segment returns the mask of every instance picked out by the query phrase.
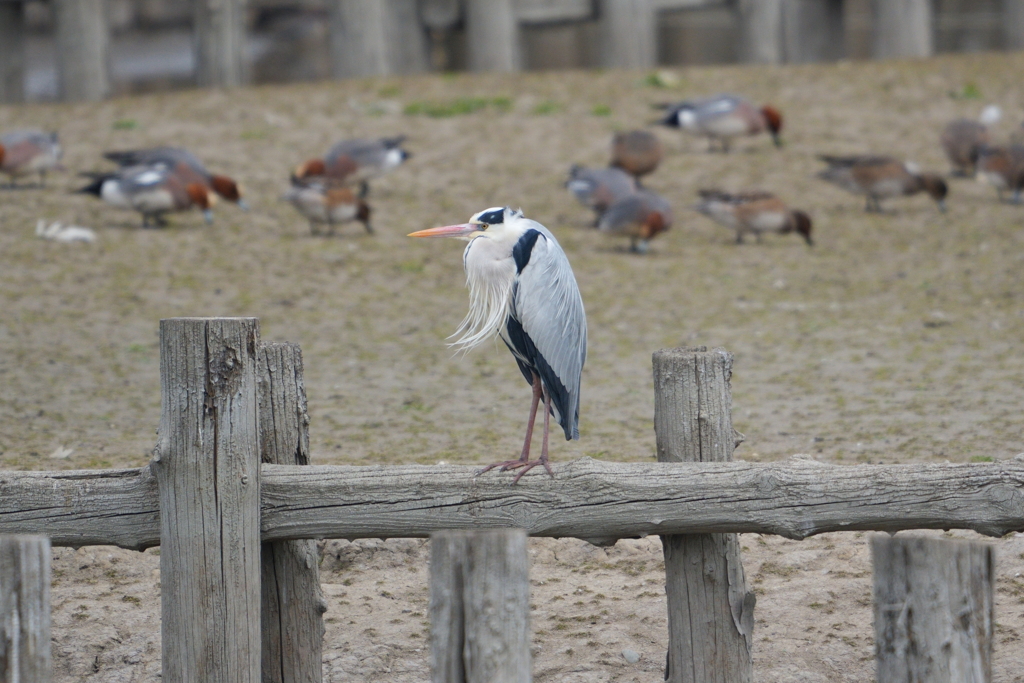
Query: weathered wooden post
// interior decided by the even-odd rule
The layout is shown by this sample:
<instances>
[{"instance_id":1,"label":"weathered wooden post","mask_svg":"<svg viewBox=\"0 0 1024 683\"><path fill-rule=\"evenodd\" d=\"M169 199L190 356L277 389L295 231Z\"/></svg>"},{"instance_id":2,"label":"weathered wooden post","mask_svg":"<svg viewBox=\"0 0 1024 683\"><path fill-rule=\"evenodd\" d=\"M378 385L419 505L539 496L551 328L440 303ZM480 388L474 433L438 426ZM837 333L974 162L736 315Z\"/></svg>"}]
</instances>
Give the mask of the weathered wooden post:
<instances>
[{"instance_id":1,"label":"weathered wooden post","mask_svg":"<svg viewBox=\"0 0 1024 683\"><path fill-rule=\"evenodd\" d=\"M333 77L348 78L400 74L419 73L427 70L429 52L425 29L420 25L416 0L332 0L329 4L330 19L329 42Z\"/></svg>"},{"instance_id":2,"label":"weathered wooden post","mask_svg":"<svg viewBox=\"0 0 1024 683\"><path fill-rule=\"evenodd\" d=\"M877 535L872 538L872 553L874 568L874 613L877 677L878 683L990 683L994 623L993 610L994 556L992 545L908 536Z\"/></svg>"},{"instance_id":3,"label":"weathered wooden post","mask_svg":"<svg viewBox=\"0 0 1024 683\"><path fill-rule=\"evenodd\" d=\"M49 539L44 536L12 535L0 537L0 681L15 683L49 683L51 675L50 607L51 548Z\"/></svg>"},{"instance_id":4,"label":"weathered wooden post","mask_svg":"<svg viewBox=\"0 0 1024 683\"><path fill-rule=\"evenodd\" d=\"M782 39L784 46L785 62L790 63L806 63L838 60L845 55L845 35L843 17L843 0L784 0L783 8Z\"/></svg>"},{"instance_id":5,"label":"weathered wooden post","mask_svg":"<svg viewBox=\"0 0 1024 683\"><path fill-rule=\"evenodd\" d=\"M432 679L433 683L500 681L504 683L528 683L532 680L530 653L528 557L525 531L516 529L481 531L447 531L431 534L430 585L431 656Z\"/></svg>"},{"instance_id":6,"label":"weathered wooden post","mask_svg":"<svg viewBox=\"0 0 1024 683\"><path fill-rule=\"evenodd\" d=\"M932 0L873 0L872 47L873 58L927 57L933 54L932 7Z\"/></svg>"},{"instance_id":7,"label":"weathered wooden post","mask_svg":"<svg viewBox=\"0 0 1024 683\"><path fill-rule=\"evenodd\" d=\"M472 71L514 72L522 68L519 24L513 0L467 0L465 11L466 23L468 68Z\"/></svg>"},{"instance_id":8,"label":"weathered wooden post","mask_svg":"<svg viewBox=\"0 0 1024 683\"><path fill-rule=\"evenodd\" d=\"M165 683L260 683L260 454L258 428L257 378L258 320L254 318L179 318L160 321L162 411L157 445L151 466L158 483L161 521L162 679Z\"/></svg>"},{"instance_id":9,"label":"weathered wooden post","mask_svg":"<svg viewBox=\"0 0 1024 683\"><path fill-rule=\"evenodd\" d=\"M196 82L200 86L237 87L249 81L246 57L246 20L247 0L193 0L193 13L194 49L196 68Z\"/></svg>"},{"instance_id":10,"label":"weathered wooden post","mask_svg":"<svg viewBox=\"0 0 1024 683\"><path fill-rule=\"evenodd\" d=\"M0 0L0 103L18 103L24 101L24 65L25 59L24 36L25 32L24 19L24 3L20 0Z\"/></svg>"},{"instance_id":11,"label":"weathered wooden post","mask_svg":"<svg viewBox=\"0 0 1024 683\"><path fill-rule=\"evenodd\" d=\"M1024 0L1003 0L1003 15L1002 20L1005 50L1019 50L1024 49Z\"/></svg>"},{"instance_id":12,"label":"weathered wooden post","mask_svg":"<svg viewBox=\"0 0 1024 683\"><path fill-rule=\"evenodd\" d=\"M653 67L657 61L657 11L652 0L601 0L599 7L600 27L600 59L602 66L610 68L626 68L637 69Z\"/></svg>"},{"instance_id":13,"label":"weathered wooden post","mask_svg":"<svg viewBox=\"0 0 1024 683\"><path fill-rule=\"evenodd\" d=\"M662 537L665 558L669 637L666 680L672 683L749 683L752 679L752 646L754 594L747 590L736 534L687 534ZM662 349L653 355L655 394L655 427L659 462L728 462L741 438L732 426L730 382L733 356L721 348Z\"/></svg>"},{"instance_id":14,"label":"weathered wooden post","mask_svg":"<svg viewBox=\"0 0 1024 683\"><path fill-rule=\"evenodd\" d=\"M262 683L319 683L322 679L322 647L324 632L322 616L327 607L320 585L316 542L311 539L262 543L261 555L262 573ZM296 343L264 343L259 350L260 369L258 379L260 444L263 462L288 465L309 465L308 417L301 350Z\"/></svg>"},{"instance_id":15,"label":"weathered wooden post","mask_svg":"<svg viewBox=\"0 0 1024 683\"><path fill-rule=\"evenodd\" d=\"M740 58L743 62L766 64L781 64L786 58L782 41L783 35L783 0L739 0L737 7L740 31Z\"/></svg>"},{"instance_id":16,"label":"weathered wooden post","mask_svg":"<svg viewBox=\"0 0 1024 683\"><path fill-rule=\"evenodd\" d=\"M60 98L66 101L94 101L104 99L110 92L109 68L108 59L109 39L106 0L54 0L52 4L56 27L58 86Z\"/></svg>"}]
</instances>

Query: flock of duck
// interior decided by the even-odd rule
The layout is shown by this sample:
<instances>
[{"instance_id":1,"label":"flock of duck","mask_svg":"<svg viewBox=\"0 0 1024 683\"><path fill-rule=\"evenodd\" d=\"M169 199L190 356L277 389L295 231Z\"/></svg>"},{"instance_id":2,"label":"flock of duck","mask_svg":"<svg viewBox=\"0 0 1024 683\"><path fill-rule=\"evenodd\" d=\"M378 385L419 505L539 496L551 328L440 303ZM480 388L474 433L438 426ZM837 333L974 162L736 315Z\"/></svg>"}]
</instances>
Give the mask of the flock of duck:
<instances>
[{"instance_id":1,"label":"flock of duck","mask_svg":"<svg viewBox=\"0 0 1024 683\"><path fill-rule=\"evenodd\" d=\"M613 136L610 165L606 168L572 167L566 186L582 204L596 212L594 227L605 232L630 236L632 251L646 252L650 239L672 226L672 212L668 201L642 186L640 178L655 171L662 159L663 149L657 137L648 131L638 130ZM989 106L978 120L958 119L948 123L939 140L953 167L952 176L982 178L996 187L1001 201L1005 192L1011 192L1013 203L1020 203L1024 180L1024 145L1016 142L994 146L988 127L1000 119L999 107ZM943 212L949 185L939 174L921 171L915 164L885 155L818 156L827 166L817 176L850 192L866 196L866 211L882 212L880 200L926 192L936 203ZM724 94L709 98L685 101L675 105L662 105L668 112L659 123L708 139L708 151L728 152L735 138L769 132L776 147L781 147L782 114L769 104L759 108L743 97ZM796 233L813 246L811 217L803 211L789 208L782 200L767 191L751 190L732 193L717 189L698 189L700 201L691 208L734 231L739 244L750 233L760 242L764 233Z\"/></svg>"},{"instance_id":2,"label":"flock of duck","mask_svg":"<svg viewBox=\"0 0 1024 683\"><path fill-rule=\"evenodd\" d=\"M166 213L197 209L211 222L213 206L220 198L248 209L240 185L231 177L210 172L195 154L180 147L155 148L107 152L103 156L117 165L116 170L82 173L91 181L78 191L94 195L110 205L140 212L143 227L164 227ZM596 213L593 226L602 232L629 237L632 251L646 252L651 239L670 228L673 218L670 202L642 185L641 179L657 169L665 153L659 138L647 130L616 133L612 141L610 166L603 168L572 167L566 186L581 203ZM330 147L323 156L300 163L292 172L288 191L282 196L309 220L312 234L321 234L320 225L332 236L337 225L357 220L372 234L369 181L400 166L411 155L402 148L404 136L371 140L344 140ZM958 119L948 124L939 138L956 176L976 176L996 186L1001 201L1008 191L1013 203L1020 203L1024 182L1024 143L992 144L989 126L999 119L999 108L990 105L978 120ZM944 212L948 185L939 174L923 172L915 165L890 156L877 155L819 156L828 165L817 177L866 198L866 211L881 211L880 200L926 192ZM767 133L781 147L782 114L769 104L759 108L743 97L725 94L668 105L660 123L709 140L709 151L727 152L736 138ZM764 233L796 233L812 246L812 220L806 212L790 208L773 193L755 190L732 193L715 188L698 190L700 201L691 208L734 231L739 244L750 234L760 241ZM0 135L0 171L8 176L11 187L24 177L38 174L40 187L49 171L61 169L62 150L56 134L24 129Z\"/></svg>"}]
</instances>

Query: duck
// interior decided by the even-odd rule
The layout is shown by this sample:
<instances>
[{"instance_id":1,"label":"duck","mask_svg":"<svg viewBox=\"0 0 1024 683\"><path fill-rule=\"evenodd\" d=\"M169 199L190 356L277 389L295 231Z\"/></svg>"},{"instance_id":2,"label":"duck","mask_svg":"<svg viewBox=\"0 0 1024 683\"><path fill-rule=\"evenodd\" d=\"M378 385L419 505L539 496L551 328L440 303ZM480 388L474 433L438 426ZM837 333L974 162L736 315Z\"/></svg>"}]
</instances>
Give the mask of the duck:
<instances>
[{"instance_id":1,"label":"duck","mask_svg":"<svg viewBox=\"0 0 1024 683\"><path fill-rule=\"evenodd\" d=\"M404 163L412 155L401 147L405 139L404 135L373 140L354 139L341 141L332 146L322 158L309 159L298 166L292 175L298 180L319 176L323 176L334 182L360 186L360 196L365 197L369 191L368 181L389 172Z\"/></svg>"},{"instance_id":2,"label":"duck","mask_svg":"<svg viewBox=\"0 0 1024 683\"><path fill-rule=\"evenodd\" d=\"M77 191L83 193L92 194L114 207L137 210L143 217L142 228L167 226L165 214L169 212L185 211L194 207L201 210L207 224L213 220L211 208L217 200L211 189L201 182L187 182L164 164L130 166L111 173L88 173L93 182Z\"/></svg>"},{"instance_id":3,"label":"duck","mask_svg":"<svg viewBox=\"0 0 1024 683\"><path fill-rule=\"evenodd\" d=\"M243 196L242 188L235 180L226 175L210 173L202 162L195 155L185 148L162 146L160 147L104 152L103 156L123 168L131 166L145 166L163 164L171 168L183 180L188 183L196 182L205 184L219 196L247 211L249 207Z\"/></svg>"},{"instance_id":4,"label":"duck","mask_svg":"<svg viewBox=\"0 0 1024 683\"><path fill-rule=\"evenodd\" d=\"M1021 193L1024 188L1024 144L1011 144L998 146L983 146L979 151L977 162L977 176L979 180L986 181L994 186L997 190L999 200L1003 201L1004 192L1009 191L1013 193L1010 201L1016 204L1022 203Z\"/></svg>"},{"instance_id":5,"label":"duck","mask_svg":"<svg viewBox=\"0 0 1024 683\"><path fill-rule=\"evenodd\" d=\"M45 176L48 171L61 169L60 162L62 151L56 132L46 132L39 130L17 130L0 135L0 171L9 177L9 187L15 188L17 178L35 173L39 173L39 187L45 186Z\"/></svg>"},{"instance_id":6,"label":"duck","mask_svg":"<svg viewBox=\"0 0 1024 683\"><path fill-rule=\"evenodd\" d=\"M758 243L762 241L763 232L773 232L779 234L797 233L804 239L808 246L813 246L811 218L805 212L788 208L786 204L772 193L760 191L747 191L733 194L716 189L704 189L697 191L702 201L693 207L698 212L735 231L737 244L743 244L745 234L753 233Z\"/></svg>"},{"instance_id":7,"label":"duck","mask_svg":"<svg viewBox=\"0 0 1024 683\"><path fill-rule=\"evenodd\" d=\"M645 254L649 251L649 243L654 237L670 228L673 220L671 207L668 201L655 193L648 190L641 189L616 201L603 213L598 222L598 230L607 234L628 236L630 240L630 251L634 253Z\"/></svg>"},{"instance_id":8,"label":"duck","mask_svg":"<svg viewBox=\"0 0 1024 683\"><path fill-rule=\"evenodd\" d=\"M1002 116L999 106L989 105L982 112L978 120L966 118L955 119L947 124L940 137L940 142L952 166L951 174L955 177L971 177L975 175L976 165L980 148L989 144L990 140L988 127L998 122Z\"/></svg>"},{"instance_id":9,"label":"duck","mask_svg":"<svg viewBox=\"0 0 1024 683\"><path fill-rule=\"evenodd\" d=\"M657 169L663 157L663 147L658 137L649 131L640 130L625 132L619 132L613 135L610 166L622 170L634 177L638 185L642 176L649 174Z\"/></svg>"},{"instance_id":10,"label":"duck","mask_svg":"<svg viewBox=\"0 0 1024 683\"><path fill-rule=\"evenodd\" d=\"M781 112L770 104L759 108L747 99L737 95L720 94L709 98L687 100L674 105L665 105L669 113L658 123L680 129L692 134L707 137L709 142L708 151L715 151L716 140L722 152L728 152L733 138L758 134L768 131L776 147L782 147L781 133L783 122Z\"/></svg>"},{"instance_id":11,"label":"duck","mask_svg":"<svg viewBox=\"0 0 1024 683\"><path fill-rule=\"evenodd\" d=\"M866 195L866 211L881 212L880 199L912 195L924 191L936 202L940 211L946 212L945 199L948 193L948 185L938 174L922 172L915 164L904 162L890 156L864 155L843 156L819 155L819 159L828 164L828 168L818 173L818 177L853 193Z\"/></svg>"},{"instance_id":12,"label":"duck","mask_svg":"<svg viewBox=\"0 0 1024 683\"><path fill-rule=\"evenodd\" d=\"M595 228L603 213L618 200L635 193L638 189L637 182L634 177L617 167L599 168L588 168L574 165L570 168L569 177L564 186L573 193L579 203L595 212Z\"/></svg>"},{"instance_id":13,"label":"duck","mask_svg":"<svg viewBox=\"0 0 1024 683\"><path fill-rule=\"evenodd\" d=\"M292 185L283 198L291 203L310 223L311 234L320 235L318 224L327 224L329 237L335 235L335 225L355 220L361 222L369 235L374 233L370 220L371 210L368 204L354 193L351 187L329 182L324 178L313 178L307 179L293 179Z\"/></svg>"}]
</instances>

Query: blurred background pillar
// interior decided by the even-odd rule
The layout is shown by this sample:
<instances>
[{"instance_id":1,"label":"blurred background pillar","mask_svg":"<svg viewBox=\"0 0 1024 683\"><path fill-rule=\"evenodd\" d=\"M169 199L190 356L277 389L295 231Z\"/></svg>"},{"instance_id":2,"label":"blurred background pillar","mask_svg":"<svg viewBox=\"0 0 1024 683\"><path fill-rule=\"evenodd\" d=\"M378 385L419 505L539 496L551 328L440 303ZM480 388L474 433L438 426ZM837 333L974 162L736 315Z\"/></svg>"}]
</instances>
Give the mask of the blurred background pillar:
<instances>
[{"instance_id":1,"label":"blurred background pillar","mask_svg":"<svg viewBox=\"0 0 1024 683\"><path fill-rule=\"evenodd\" d=\"M58 87L59 99L66 101L94 101L104 99L110 92L109 61L109 36L106 0L53 0L52 6L56 28Z\"/></svg>"},{"instance_id":2,"label":"blurred background pillar","mask_svg":"<svg viewBox=\"0 0 1024 683\"><path fill-rule=\"evenodd\" d=\"M332 75L337 78L346 78L426 72L428 66L428 46L425 30L420 24L416 0L332 0L329 4L330 23L329 38Z\"/></svg>"},{"instance_id":3,"label":"blurred background pillar","mask_svg":"<svg viewBox=\"0 0 1024 683\"><path fill-rule=\"evenodd\" d=\"M1024 49L1024 0L1003 0L1003 22L1004 48L1010 50L1019 50Z\"/></svg>"},{"instance_id":4,"label":"blurred background pillar","mask_svg":"<svg viewBox=\"0 0 1024 683\"><path fill-rule=\"evenodd\" d=\"M514 72L522 69L522 61L519 28L513 0L466 0L466 37L469 71L478 71Z\"/></svg>"},{"instance_id":5,"label":"blurred background pillar","mask_svg":"<svg viewBox=\"0 0 1024 683\"><path fill-rule=\"evenodd\" d=\"M782 40L783 16L783 0L739 0L738 7L740 34L740 44L739 57L742 62L765 64L776 64L784 62L785 56Z\"/></svg>"},{"instance_id":6,"label":"blurred background pillar","mask_svg":"<svg viewBox=\"0 0 1024 683\"><path fill-rule=\"evenodd\" d=\"M25 46L24 41L24 6L21 0L0 0L0 103L18 103L24 101Z\"/></svg>"},{"instance_id":7,"label":"blurred background pillar","mask_svg":"<svg viewBox=\"0 0 1024 683\"><path fill-rule=\"evenodd\" d=\"M845 40L843 0L783 0L782 13L783 40L785 59L786 63L806 63L835 61L845 56L844 44Z\"/></svg>"},{"instance_id":8,"label":"blurred background pillar","mask_svg":"<svg viewBox=\"0 0 1024 683\"><path fill-rule=\"evenodd\" d=\"M651 0L600 0L599 8L601 65L610 68L622 68L641 69L655 66L657 55L657 11Z\"/></svg>"},{"instance_id":9,"label":"blurred background pillar","mask_svg":"<svg viewBox=\"0 0 1024 683\"><path fill-rule=\"evenodd\" d=\"M196 79L198 86L236 87L248 82L248 71L245 57L247 0L193 0L193 21Z\"/></svg>"},{"instance_id":10,"label":"blurred background pillar","mask_svg":"<svg viewBox=\"0 0 1024 683\"><path fill-rule=\"evenodd\" d=\"M872 45L872 56L876 58L927 57L933 55L933 10L931 0L873 0Z\"/></svg>"}]
</instances>

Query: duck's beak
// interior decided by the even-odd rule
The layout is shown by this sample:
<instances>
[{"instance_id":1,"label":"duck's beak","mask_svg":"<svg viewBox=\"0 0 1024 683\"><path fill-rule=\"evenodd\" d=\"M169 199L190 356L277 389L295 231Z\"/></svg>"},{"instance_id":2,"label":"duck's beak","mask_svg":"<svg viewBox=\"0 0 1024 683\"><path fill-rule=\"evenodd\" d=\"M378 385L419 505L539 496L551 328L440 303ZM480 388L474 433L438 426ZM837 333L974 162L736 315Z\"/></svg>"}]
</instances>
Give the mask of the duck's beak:
<instances>
[{"instance_id":1,"label":"duck's beak","mask_svg":"<svg viewBox=\"0 0 1024 683\"><path fill-rule=\"evenodd\" d=\"M244 211L249 211L250 206L244 198L239 198L236 203L238 207Z\"/></svg>"},{"instance_id":2,"label":"duck's beak","mask_svg":"<svg viewBox=\"0 0 1024 683\"><path fill-rule=\"evenodd\" d=\"M939 209L941 213L946 213L947 209L947 206L945 200L939 200L937 203Z\"/></svg>"},{"instance_id":3,"label":"duck's beak","mask_svg":"<svg viewBox=\"0 0 1024 683\"><path fill-rule=\"evenodd\" d=\"M408 236L413 237L444 237L461 238L465 239L475 232L479 232L481 224L477 223L466 223L464 224L452 225L433 228L410 233Z\"/></svg>"},{"instance_id":4,"label":"duck's beak","mask_svg":"<svg viewBox=\"0 0 1024 683\"><path fill-rule=\"evenodd\" d=\"M213 213L211 209L206 209L202 211L205 222L210 225L213 221Z\"/></svg>"}]
</instances>

